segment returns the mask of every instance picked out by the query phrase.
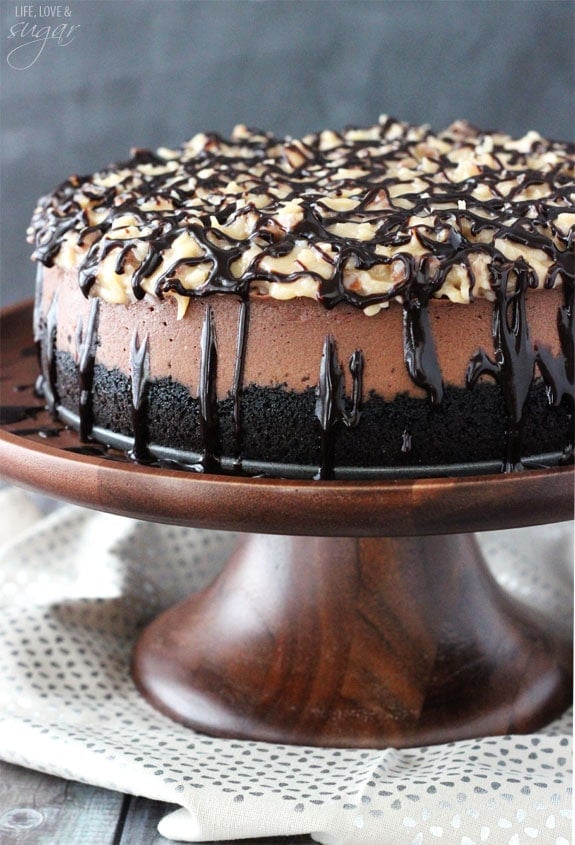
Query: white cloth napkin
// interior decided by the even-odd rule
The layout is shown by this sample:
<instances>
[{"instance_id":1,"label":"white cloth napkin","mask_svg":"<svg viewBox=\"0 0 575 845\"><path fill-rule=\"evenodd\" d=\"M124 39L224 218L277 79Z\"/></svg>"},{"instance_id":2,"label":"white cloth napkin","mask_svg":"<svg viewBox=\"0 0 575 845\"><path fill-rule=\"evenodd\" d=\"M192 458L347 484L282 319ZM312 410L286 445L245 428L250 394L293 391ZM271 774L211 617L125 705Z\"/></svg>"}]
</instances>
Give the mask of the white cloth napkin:
<instances>
[{"instance_id":1,"label":"white cloth napkin","mask_svg":"<svg viewBox=\"0 0 575 845\"><path fill-rule=\"evenodd\" d=\"M46 514L29 494L9 488L0 491L0 758L46 772L179 805L159 826L164 836L189 842L309 834L325 845L418 845L440 841L454 845L521 845L533 842L548 845L569 845L571 793L571 721L569 713L537 734L481 739L406 750L335 750L208 738L186 729L158 714L139 696L129 676L130 652L137 630L157 612L205 584L221 568L236 540L232 534L151 524L65 505ZM551 526L482 534L479 539L498 579L517 595L554 613L571 613L572 523Z\"/></svg>"}]
</instances>

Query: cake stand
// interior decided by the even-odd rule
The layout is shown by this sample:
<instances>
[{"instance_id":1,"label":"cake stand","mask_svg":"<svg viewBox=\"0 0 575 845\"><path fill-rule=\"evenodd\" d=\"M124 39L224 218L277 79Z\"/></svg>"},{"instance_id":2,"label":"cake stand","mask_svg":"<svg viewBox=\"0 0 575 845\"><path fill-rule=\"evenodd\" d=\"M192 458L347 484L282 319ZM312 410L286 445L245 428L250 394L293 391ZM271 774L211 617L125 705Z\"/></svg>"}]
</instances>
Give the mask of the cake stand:
<instances>
[{"instance_id":1,"label":"cake stand","mask_svg":"<svg viewBox=\"0 0 575 845\"><path fill-rule=\"evenodd\" d=\"M162 614L142 633L134 652L133 677L142 694L162 712L187 725L213 735L300 744L365 747L421 745L491 734L531 731L559 714L569 703L571 691L570 635L562 620L541 617L505 594L488 570L472 532L568 520L572 515L573 467L538 468L515 474L369 481L302 481L204 475L136 464L100 446L79 446L77 436L49 417L33 390L37 367L30 335L31 305L8 308L2 316L0 460L6 480L81 505L146 520L243 532L244 538L221 575L208 588Z\"/></svg>"}]
</instances>

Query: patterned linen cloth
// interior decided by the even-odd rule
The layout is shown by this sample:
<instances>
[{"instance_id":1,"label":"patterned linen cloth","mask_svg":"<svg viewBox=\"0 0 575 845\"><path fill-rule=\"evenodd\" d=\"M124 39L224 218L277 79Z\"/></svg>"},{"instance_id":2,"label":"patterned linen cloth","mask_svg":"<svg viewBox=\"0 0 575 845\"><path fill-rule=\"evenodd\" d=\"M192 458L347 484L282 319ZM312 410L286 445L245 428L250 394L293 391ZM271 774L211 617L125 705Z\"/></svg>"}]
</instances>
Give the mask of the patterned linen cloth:
<instances>
[{"instance_id":1,"label":"patterned linen cloth","mask_svg":"<svg viewBox=\"0 0 575 845\"><path fill-rule=\"evenodd\" d=\"M569 845L571 838L571 713L533 735L487 738L405 750L337 750L215 739L187 730L157 713L138 695L129 675L130 652L138 629L161 610L208 582L224 563L236 540L233 534L151 524L69 506L46 510L45 502L16 489L0 490L0 758L42 771L179 805L159 826L164 836L189 842L309 834L325 845L422 845L426 843L509 845ZM481 534L479 540L498 580L519 597L554 614L570 614L572 575L572 523Z\"/></svg>"}]
</instances>

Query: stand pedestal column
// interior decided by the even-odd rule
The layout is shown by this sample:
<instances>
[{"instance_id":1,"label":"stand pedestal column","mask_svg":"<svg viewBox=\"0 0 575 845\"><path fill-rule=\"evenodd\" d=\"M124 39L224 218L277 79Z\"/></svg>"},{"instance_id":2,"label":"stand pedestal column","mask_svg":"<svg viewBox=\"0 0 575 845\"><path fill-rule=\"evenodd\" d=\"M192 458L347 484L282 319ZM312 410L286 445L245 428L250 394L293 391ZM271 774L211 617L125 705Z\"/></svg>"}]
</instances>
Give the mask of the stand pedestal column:
<instances>
[{"instance_id":1,"label":"stand pedestal column","mask_svg":"<svg viewBox=\"0 0 575 845\"><path fill-rule=\"evenodd\" d=\"M463 534L406 538L330 538L248 535L217 580L207 589L161 615L143 632L134 654L134 679L145 697L160 710L180 722L212 735L312 745L367 747L422 745L491 734L528 732L559 714L568 704L571 692L569 635L506 596L488 571L473 535Z\"/></svg>"}]
</instances>

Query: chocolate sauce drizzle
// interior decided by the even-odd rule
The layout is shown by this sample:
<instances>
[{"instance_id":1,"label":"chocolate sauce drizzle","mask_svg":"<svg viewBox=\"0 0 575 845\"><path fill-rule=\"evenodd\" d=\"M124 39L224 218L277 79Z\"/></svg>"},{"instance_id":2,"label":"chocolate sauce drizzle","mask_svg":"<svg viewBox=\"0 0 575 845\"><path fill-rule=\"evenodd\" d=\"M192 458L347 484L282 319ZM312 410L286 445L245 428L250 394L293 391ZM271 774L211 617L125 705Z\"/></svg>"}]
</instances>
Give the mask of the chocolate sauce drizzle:
<instances>
[{"instance_id":1,"label":"chocolate sauce drizzle","mask_svg":"<svg viewBox=\"0 0 575 845\"><path fill-rule=\"evenodd\" d=\"M558 331L561 352L557 357L553 356L549 349L540 346L536 348L538 366L547 387L550 404L558 406L564 398L569 400L573 407L574 400L575 364L575 285L571 279L567 279L563 286L563 305L559 308L557 317Z\"/></svg>"},{"instance_id":2,"label":"chocolate sauce drizzle","mask_svg":"<svg viewBox=\"0 0 575 845\"><path fill-rule=\"evenodd\" d=\"M85 442L89 440L94 422L93 413L93 385L96 355L98 322L100 300L96 298L91 300L91 302L85 335L80 321L77 336L79 351L78 371L80 392L79 399L79 418L80 422L79 433L81 441Z\"/></svg>"},{"instance_id":3,"label":"chocolate sauce drizzle","mask_svg":"<svg viewBox=\"0 0 575 845\"><path fill-rule=\"evenodd\" d=\"M493 315L494 361L481 349L470 361L466 376L468 386L473 387L482 375L490 376L500 385L505 403L507 422L505 458L502 469L506 472L522 469L521 454L521 423L526 400L534 375L536 353L531 341L526 315L525 292L529 286L534 286L533 273L524 261L520 260L513 263L493 264L491 270L493 277L492 288L496 296ZM514 285L509 284L513 278Z\"/></svg>"},{"instance_id":4,"label":"chocolate sauce drizzle","mask_svg":"<svg viewBox=\"0 0 575 845\"><path fill-rule=\"evenodd\" d=\"M47 395L48 407L52 415L55 416L59 398L57 383L57 361L56 357L57 347L58 307L58 291L56 291L51 301L47 314L46 320L45 365L43 369L47 379Z\"/></svg>"},{"instance_id":5,"label":"chocolate sauce drizzle","mask_svg":"<svg viewBox=\"0 0 575 845\"><path fill-rule=\"evenodd\" d=\"M131 380L132 414L134 441L130 456L135 460L142 463L149 463L153 460L148 447L149 442L147 405L148 401L146 389L149 377L149 347L147 334L140 345L138 334L136 330L132 339L130 354Z\"/></svg>"},{"instance_id":6,"label":"chocolate sauce drizzle","mask_svg":"<svg viewBox=\"0 0 575 845\"><path fill-rule=\"evenodd\" d=\"M216 383L217 373L217 351L212 308L208 306L205 311L201 339L200 374L198 390L199 410L199 426L203 449L201 461L201 469L205 472L212 472L217 471L219 464L218 457L220 449L219 438L219 426Z\"/></svg>"},{"instance_id":7,"label":"chocolate sauce drizzle","mask_svg":"<svg viewBox=\"0 0 575 845\"><path fill-rule=\"evenodd\" d=\"M321 431L320 450L320 464L316 479L329 479L334 477L335 460L334 459L335 435L337 427L341 424L353 429L359 422L362 393L362 380L364 361L361 351L357 349L350 358L349 367L353 381L351 409L347 409L345 397L345 378L338 358L336 344L332 336L328 335L325 340L322 355L316 397L315 416L319 422Z\"/></svg>"},{"instance_id":8,"label":"chocolate sauce drizzle","mask_svg":"<svg viewBox=\"0 0 575 845\"><path fill-rule=\"evenodd\" d=\"M431 328L428 309L428 300L421 297L413 302L405 301L403 308L404 358L409 375L414 383L425 390L431 405L438 406L442 402L444 389Z\"/></svg>"},{"instance_id":9,"label":"chocolate sauce drizzle","mask_svg":"<svg viewBox=\"0 0 575 845\"><path fill-rule=\"evenodd\" d=\"M232 293L241 299L232 399L236 462L241 466L241 393L248 332L250 292L272 284L288 285L303 280L317 284L317 299L328 309L345 302L361 309L398 299L404 306L404 361L412 381L426 392L431 405L440 406L444 390L428 309L431 298L443 295L455 269L466 271L471 301L484 272L493 298L493 356L481 349L469 363L467 382L470 389L482 375L494 379L502 390L507 420L507 440L502 466L505 472L521 468L521 428L527 393L538 367L553 405L574 394L573 234L566 234L560 214L574 214L573 146L532 136L517 142L503 135L485 135L462 121L439 134L385 117L377 127L333 133L317 133L296 141L240 128L229 142L212 132L171 153L137 150L131 160L89 177L72 177L39 202L32 221L36 260L50 267L57 259L65 235L86 251L79 270L79 283L86 296L98 293L98 272L109 255L117 274L126 274L133 299L147 295L191 297ZM353 428L359 417L363 360L359 351L349 364L354 382L351 412L346 407L343 376L333 338L327 337L322 356L315 414L321 427L321 479L333 475L334 435L340 423ZM203 471L217 471L221 452L216 392L217 356L212 310L207 308L202 331L199 398ZM548 288L562 284L565 301L557 316L561 355L532 346L525 310L526 291L542 284ZM132 353L133 410L136 460L148 460L145 390L148 349L147 340ZM55 298L46 316L46 368L53 408L57 404L55 354L57 303ZM291 262L289 272L271 268L278 259L300 254L303 245L321 259L322 273L298 259ZM385 271L393 282L377 292L363 290L362 273ZM547 258L546 278L540 279L521 253L523 247ZM183 235L195 241L198 254L178 256L174 243ZM187 271L207 267L205 280L198 286L186 286ZM86 350L82 391L91 392L92 355ZM458 171L466 147L476 156L471 170ZM137 233L114 236L128 218ZM88 437L91 421L86 401L82 437ZM294 224L286 223L285 211L296 214ZM35 337L39 334L40 316L35 313ZM520 257L507 257L511 247Z\"/></svg>"}]
</instances>

